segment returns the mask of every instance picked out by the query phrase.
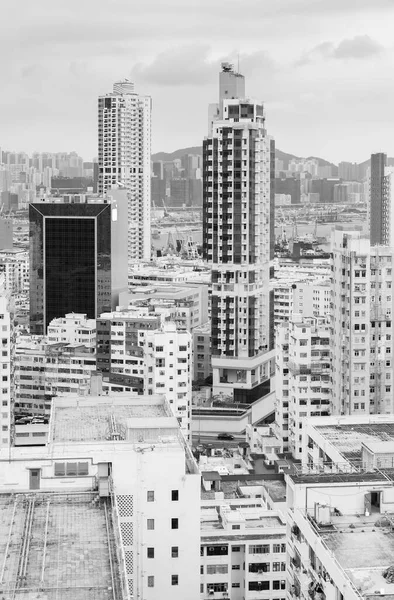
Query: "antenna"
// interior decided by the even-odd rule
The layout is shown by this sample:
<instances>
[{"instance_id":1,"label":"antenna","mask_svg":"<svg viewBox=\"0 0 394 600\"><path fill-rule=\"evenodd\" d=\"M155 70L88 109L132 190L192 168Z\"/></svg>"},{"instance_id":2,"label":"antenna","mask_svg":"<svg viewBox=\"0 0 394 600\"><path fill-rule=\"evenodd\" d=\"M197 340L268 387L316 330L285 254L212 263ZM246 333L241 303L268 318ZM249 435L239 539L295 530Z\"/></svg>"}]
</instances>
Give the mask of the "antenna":
<instances>
[{"instance_id":1,"label":"antenna","mask_svg":"<svg viewBox=\"0 0 394 600\"><path fill-rule=\"evenodd\" d=\"M240 55L238 51L237 60L237 72L240 73Z\"/></svg>"}]
</instances>

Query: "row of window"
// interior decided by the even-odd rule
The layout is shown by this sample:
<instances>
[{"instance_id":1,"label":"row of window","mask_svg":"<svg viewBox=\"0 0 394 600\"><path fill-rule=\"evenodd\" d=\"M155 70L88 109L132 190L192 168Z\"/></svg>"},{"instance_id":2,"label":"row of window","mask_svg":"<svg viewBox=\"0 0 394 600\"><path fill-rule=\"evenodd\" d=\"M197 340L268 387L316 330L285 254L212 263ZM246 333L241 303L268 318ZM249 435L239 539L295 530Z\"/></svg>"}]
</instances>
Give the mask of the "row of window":
<instances>
[{"instance_id":1,"label":"row of window","mask_svg":"<svg viewBox=\"0 0 394 600\"><path fill-rule=\"evenodd\" d=\"M153 490L149 490L148 492L147 490L147 502L154 502L155 500L155 493ZM172 490L171 493L171 500L174 501L178 501L179 499L179 491L177 490Z\"/></svg>"},{"instance_id":2,"label":"row of window","mask_svg":"<svg viewBox=\"0 0 394 600\"><path fill-rule=\"evenodd\" d=\"M272 553L286 553L286 543L273 543L271 551L271 544L255 544L249 546L249 554L269 554L272 550ZM228 555L229 547L225 546L215 545L217 546L206 546L206 555L211 556ZM234 546L231 548L232 552L241 552L241 546ZM201 546L200 552L200 556L205 556L205 546Z\"/></svg>"},{"instance_id":3,"label":"row of window","mask_svg":"<svg viewBox=\"0 0 394 600\"><path fill-rule=\"evenodd\" d=\"M207 575L216 574L228 574L228 564L211 564L206 566L205 572ZM271 563L265 562L267 563L250 563L248 566L248 571L251 573L266 573L271 571ZM272 563L272 572L282 572L286 571L286 564L287 563L283 562L276 561ZM233 570L241 570L241 564L235 564L230 568ZM204 565L200 565L200 574L203 575L204 573ZM243 563L242 569L245 570L245 563Z\"/></svg>"},{"instance_id":4,"label":"row of window","mask_svg":"<svg viewBox=\"0 0 394 600\"><path fill-rule=\"evenodd\" d=\"M171 529L179 529L179 519L177 518L172 518L171 521ZM147 519L147 529L150 530L154 530L155 528L155 520L153 519Z\"/></svg>"},{"instance_id":5,"label":"row of window","mask_svg":"<svg viewBox=\"0 0 394 600\"><path fill-rule=\"evenodd\" d=\"M151 575L147 577L147 584L150 588L154 587L155 583L155 579L153 575ZM179 583L179 576L177 575L171 575L171 585L176 585L176 587Z\"/></svg>"},{"instance_id":6,"label":"row of window","mask_svg":"<svg viewBox=\"0 0 394 600\"><path fill-rule=\"evenodd\" d=\"M174 558L178 558L179 556L179 547L177 546L172 546L171 549L171 557ZM155 548L153 547L148 547L147 550L147 558L152 559L156 558L155 557Z\"/></svg>"}]
</instances>

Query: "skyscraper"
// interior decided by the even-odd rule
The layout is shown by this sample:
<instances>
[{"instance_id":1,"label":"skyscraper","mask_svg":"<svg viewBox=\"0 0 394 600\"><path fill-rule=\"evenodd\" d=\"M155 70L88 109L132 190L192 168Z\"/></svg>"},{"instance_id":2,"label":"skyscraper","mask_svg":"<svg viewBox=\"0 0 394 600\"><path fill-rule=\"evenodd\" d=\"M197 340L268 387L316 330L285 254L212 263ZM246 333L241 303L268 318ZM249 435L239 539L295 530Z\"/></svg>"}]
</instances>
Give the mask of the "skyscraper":
<instances>
[{"instance_id":1,"label":"skyscraper","mask_svg":"<svg viewBox=\"0 0 394 600\"><path fill-rule=\"evenodd\" d=\"M270 261L273 257L274 197L274 141L266 133L263 103L245 98L244 78L227 63L223 63L220 75L220 91L219 104L210 106L210 133L203 143L204 202L203 211L203 248L205 259L212 265L212 360L214 393L232 394L236 401L250 404L269 393L274 369L273 340L273 298L269 291Z\"/></svg>"},{"instance_id":2,"label":"skyscraper","mask_svg":"<svg viewBox=\"0 0 394 600\"><path fill-rule=\"evenodd\" d=\"M369 220L370 237L371 245L390 245L394 242L391 230L392 212L391 183L391 174L389 170L387 173L387 156L383 153L371 154L370 192L368 216Z\"/></svg>"},{"instance_id":3,"label":"skyscraper","mask_svg":"<svg viewBox=\"0 0 394 600\"><path fill-rule=\"evenodd\" d=\"M128 256L130 262L141 259L150 260L151 252L150 223L150 168L151 146L151 98L137 94L134 90L134 84L127 80L114 83L113 92L99 97L98 102L98 167L99 171L98 190L99 194L105 194L112 184L122 183L128 191Z\"/></svg>"},{"instance_id":4,"label":"skyscraper","mask_svg":"<svg viewBox=\"0 0 394 600\"><path fill-rule=\"evenodd\" d=\"M45 335L47 326L51 320L71 312L87 314L88 319L95 318L106 310L114 309L118 303L119 292L127 290L127 196L124 190L110 190L111 197L100 201L77 203L51 202L41 202L30 204L29 209L30 231L30 325L32 334Z\"/></svg>"}]
</instances>

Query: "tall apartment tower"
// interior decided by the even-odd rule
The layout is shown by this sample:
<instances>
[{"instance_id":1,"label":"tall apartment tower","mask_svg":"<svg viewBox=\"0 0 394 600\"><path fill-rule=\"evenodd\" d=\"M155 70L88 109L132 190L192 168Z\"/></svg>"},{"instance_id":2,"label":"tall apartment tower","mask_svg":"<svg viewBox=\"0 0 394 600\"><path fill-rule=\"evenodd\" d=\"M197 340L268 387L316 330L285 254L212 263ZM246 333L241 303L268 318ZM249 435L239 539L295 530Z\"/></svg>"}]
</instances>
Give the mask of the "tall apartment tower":
<instances>
[{"instance_id":1,"label":"tall apartment tower","mask_svg":"<svg viewBox=\"0 0 394 600\"><path fill-rule=\"evenodd\" d=\"M120 183L128 190L128 258L130 262L138 260L150 260L151 254L150 219L150 171L151 149L151 98L137 94L134 90L134 84L127 80L114 83L113 92L98 98L98 194L105 194L113 184Z\"/></svg>"},{"instance_id":2,"label":"tall apartment tower","mask_svg":"<svg viewBox=\"0 0 394 600\"><path fill-rule=\"evenodd\" d=\"M394 349L393 322L394 306L393 281L394 249L386 246L371 246L368 238L359 231L337 227L333 234L331 341L332 359L332 414L390 413L394 411L393 391L394 379Z\"/></svg>"},{"instance_id":3,"label":"tall apartment tower","mask_svg":"<svg viewBox=\"0 0 394 600\"><path fill-rule=\"evenodd\" d=\"M224 63L220 75L220 96L218 105L210 106L210 132L203 144L203 245L204 257L212 267L212 361L214 393L230 394L238 402L250 404L260 399L271 391L271 375L274 371L273 296L269 291L270 262L273 257L274 195L274 141L266 133L263 103L245 98L244 77L234 71L231 65Z\"/></svg>"},{"instance_id":4,"label":"tall apartment tower","mask_svg":"<svg viewBox=\"0 0 394 600\"><path fill-rule=\"evenodd\" d=\"M394 182L393 169L387 166L387 156L383 153L371 154L368 216L371 245L377 245L394 246Z\"/></svg>"},{"instance_id":5,"label":"tall apartment tower","mask_svg":"<svg viewBox=\"0 0 394 600\"><path fill-rule=\"evenodd\" d=\"M30 334L45 335L49 322L72 312L86 314L88 319L94 319L107 310L115 309L118 303L119 294L127 290L127 198L124 190L111 190L109 198L98 201L80 203L50 202L37 202L29 205L30 235Z\"/></svg>"}]
</instances>

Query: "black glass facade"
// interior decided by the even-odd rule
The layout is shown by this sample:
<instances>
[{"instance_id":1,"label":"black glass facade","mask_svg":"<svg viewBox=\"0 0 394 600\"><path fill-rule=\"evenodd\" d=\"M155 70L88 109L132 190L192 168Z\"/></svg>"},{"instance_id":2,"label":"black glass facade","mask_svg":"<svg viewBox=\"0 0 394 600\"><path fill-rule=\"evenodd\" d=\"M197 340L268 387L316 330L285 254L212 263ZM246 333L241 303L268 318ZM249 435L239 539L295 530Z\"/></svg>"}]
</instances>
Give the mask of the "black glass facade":
<instances>
[{"instance_id":1,"label":"black glass facade","mask_svg":"<svg viewBox=\"0 0 394 600\"><path fill-rule=\"evenodd\" d=\"M29 211L30 225L30 325L32 334L44 335L49 322L54 318L63 317L66 313L73 312L87 314L88 318L95 318L104 311L111 310L111 204L92 204L34 203L30 205Z\"/></svg>"},{"instance_id":2,"label":"black glass facade","mask_svg":"<svg viewBox=\"0 0 394 600\"><path fill-rule=\"evenodd\" d=\"M95 218L45 218L45 280L44 284L46 324L55 318L65 315L73 307L73 312L86 313L89 319L95 318L96 298L95 288L96 284Z\"/></svg>"}]
</instances>

